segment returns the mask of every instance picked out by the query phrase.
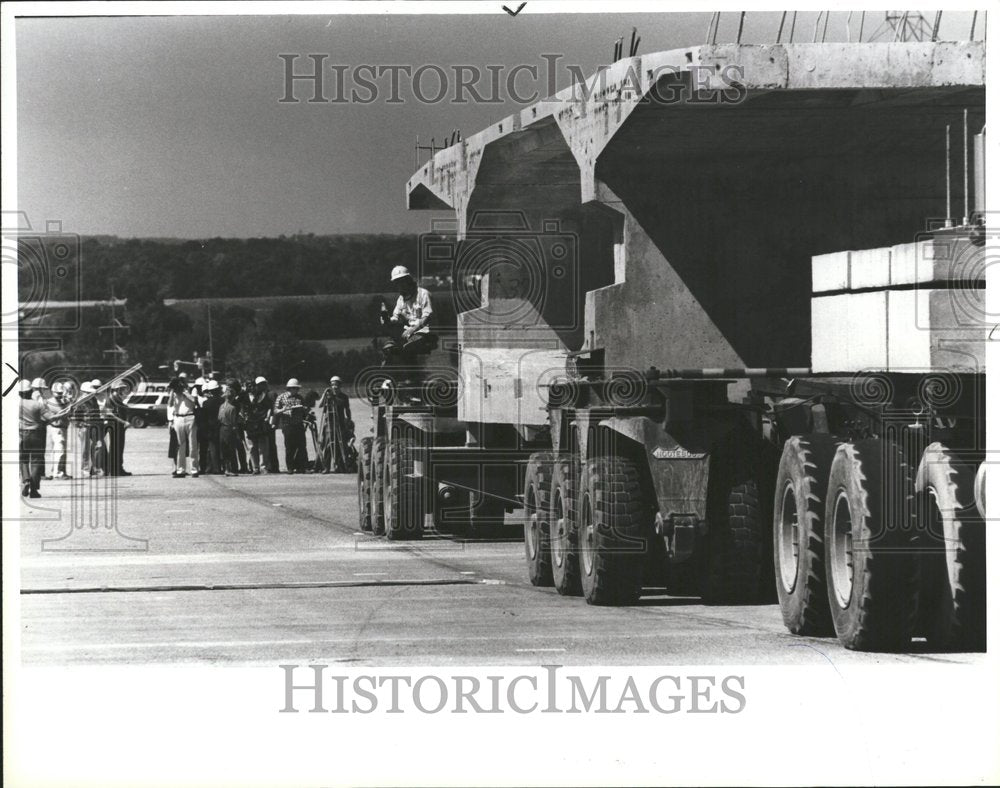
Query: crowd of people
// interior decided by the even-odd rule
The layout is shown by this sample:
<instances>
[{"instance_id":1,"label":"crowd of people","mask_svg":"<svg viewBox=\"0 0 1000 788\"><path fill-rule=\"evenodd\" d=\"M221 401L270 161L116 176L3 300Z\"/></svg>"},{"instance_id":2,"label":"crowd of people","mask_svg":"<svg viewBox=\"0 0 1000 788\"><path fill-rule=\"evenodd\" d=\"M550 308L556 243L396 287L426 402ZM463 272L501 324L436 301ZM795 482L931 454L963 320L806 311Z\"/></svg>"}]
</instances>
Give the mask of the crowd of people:
<instances>
[{"instance_id":1,"label":"crowd of people","mask_svg":"<svg viewBox=\"0 0 1000 788\"><path fill-rule=\"evenodd\" d=\"M50 386L42 377L31 381L23 380L20 384L20 463L22 496L38 499L42 480L71 479L69 456L70 430L74 430L79 456L78 473L87 476L131 476L124 466L125 431L128 427L125 400L130 389L125 382L105 388L99 379L83 382L78 388L72 383L57 381Z\"/></svg>"},{"instance_id":2,"label":"crowd of people","mask_svg":"<svg viewBox=\"0 0 1000 788\"><path fill-rule=\"evenodd\" d=\"M285 473L338 473L355 471L354 429L348 396L342 391L340 376L333 376L322 396L302 396L300 382L294 378L287 381L284 392L276 396L263 375L244 382L231 378L220 381L217 377L199 377L191 382L184 372L170 381L170 395L167 405L167 417L170 434L168 455L174 462L173 473L174 478L195 477L206 473L227 475L279 473L276 432L283 433ZM316 457L310 464L307 447L307 434L313 438ZM312 409L319 404L320 416L318 422Z\"/></svg>"},{"instance_id":3,"label":"crowd of people","mask_svg":"<svg viewBox=\"0 0 1000 788\"><path fill-rule=\"evenodd\" d=\"M333 472L355 472L354 428L349 401L338 376L333 376L323 394L302 395L298 380L290 379L283 394L273 395L264 376L243 384L232 378L220 381L217 374L189 382L183 372L171 381L166 420L169 428L168 456L173 462L173 477L198 476L203 473L231 475L279 472L276 432L282 431L286 473ZM40 498L42 481L73 479L73 473L83 476L132 476L124 467L125 437L129 426L127 398L131 388L124 380L105 387L98 378L78 385L57 380L50 386L42 377L20 383L20 472L22 497ZM307 449L307 434L313 436L315 459L310 462ZM320 414L318 421L312 408L318 403Z\"/></svg>"}]
</instances>

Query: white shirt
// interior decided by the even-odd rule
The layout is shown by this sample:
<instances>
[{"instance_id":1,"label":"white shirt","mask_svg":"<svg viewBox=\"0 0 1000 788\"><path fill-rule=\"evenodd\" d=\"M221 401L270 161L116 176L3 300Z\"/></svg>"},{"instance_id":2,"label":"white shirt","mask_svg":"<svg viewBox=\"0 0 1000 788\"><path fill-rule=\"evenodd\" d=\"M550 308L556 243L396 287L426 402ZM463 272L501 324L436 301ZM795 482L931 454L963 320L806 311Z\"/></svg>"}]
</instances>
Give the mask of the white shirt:
<instances>
[{"instance_id":1,"label":"white shirt","mask_svg":"<svg viewBox=\"0 0 1000 788\"><path fill-rule=\"evenodd\" d=\"M392 316L394 320L404 319L408 327L416 326L425 318L429 318L433 312L429 292L424 288L418 286L415 296L412 300L407 300L400 294ZM414 333L429 333L429 326L425 325Z\"/></svg>"}]
</instances>

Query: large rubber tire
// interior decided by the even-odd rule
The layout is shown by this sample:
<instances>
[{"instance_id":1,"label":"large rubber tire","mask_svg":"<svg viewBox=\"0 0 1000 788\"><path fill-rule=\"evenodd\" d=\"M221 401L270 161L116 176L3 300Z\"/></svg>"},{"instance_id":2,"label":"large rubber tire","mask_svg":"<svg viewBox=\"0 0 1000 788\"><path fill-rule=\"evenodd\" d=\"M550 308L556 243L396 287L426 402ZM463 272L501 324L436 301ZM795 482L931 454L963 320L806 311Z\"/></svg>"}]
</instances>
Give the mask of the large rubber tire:
<instances>
[{"instance_id":1,"label":"large rubber tire","mask_svg":"<svg viewBox=\"0 0 1000 788\"><path fill-rule=\"evenodd\" d=\"M132 427L137 429L141 429L147 427L148 423L146 417L142 415L134 415L129 418L129 422Z\"/></svg>"},{"instance_id":2,"label":"large rubber tire","mask_svg":"<svg viewBox=\"0 0 1000 788\"><path fill-rule=\"evenodd\" d=\"M559 456L553 466L551 493L549 497L549 542L552 561L553 584L560 595L580 596L582 592L580 581L577 545L577 529L575 512L578 468L579 464L573 456Z\"/></svg>"},{"instance_id":3,"label":"large rubber tire","mask_svg":"<svg viewBox=\"0 0 1000 788\"><path fill-rule=\"evenodd\" d=\"M825 503L830 467L837 444L831 435L795 436L786 441L778 466L774 502L773 539L774 575L778 600L785 625L795 635L830 636L834 634L827 592L823 545L824 533Z\"/></svg>"},{"instance_id":4,"label":"large rubber tire","mask_svg":"<svg viewBox=\"0 0 1000 788\"><path fill-rule=\"evenodd\" d=\"M548 522L549 510L549 496L551 492L553 456L550 452L539 452L530 456L525 472L524 495L524 541L529 580L533 586L552 586L553 584Z\"/></svg>"},{"instance_id":5,"label":"large rubber tire","mask_svg":"<svg viewBox=\"0 0 1000 788\"><path fill-rule=\"evenodd\" d=\"M391 541L421 538L424 530L425 496L422 481L407 477L413 473L415 456L420 450L417 440L407 437L395 437L388 442L385 458L385 468L383 472L384 498L383 510L385 537Z\"/></svg>"},{"instance_id":6,"label":"large rubber tire","mask_svg":"<svg viewBox=\"0 0 1000 788\"><path fill-rule=\"evenodd\" d=\"M621 457L606 457L587 461L583 466L577 507L579 566L582 593L589 605L626 605L634 603L640 597L644 571L653 534L653 510L642 489L639 467L631 460Z\"/></svg>"},{"instance_id":7,"label":"large rubber tire","mask_svg":"<svg viewBox=\"0 0 1000 788\"><path fill-rule=\"evenodd\" d=\"M371 457L371 475L372 531L374 535L380 536L385 534L384 503L384 472L386 448L386 439L381 436L373 438Z\"/></svg>"},{"instance_id":8,"label":"large rubber tire","mask_svg":"<svg viewBox=\"0 0 1000 788\"><path fill-rule=\"evenodd\" d=\"M371 467L372 448L373 438L366 437L361 440L360 445L357 473L358 492L359 526L361 531L368 532L372 531L372 490Z\"/></svg>"},{"instance_id":9,"label":"large rubber tire","mask_svg":"<svg viewBox=\"0 0 1000 788\"><path fill-rule=\"evenodd\" d=\"M932 649L983 651L986 645L986 591L985 524L979 513L974 500L975 470L954 457L951 451L939 443L933 443L925 450L916 475L915 488L920 505L917 510L927 514L922 535L930 547L922 556L922 629Z\"/></svg>"},{"instance_id":10,"label":"large rubber tire","mask_svg":"<svg viewBox=\"0 0 1000 788\"><path fill-rule=\"evenodd\" d=\"M758 483L751 470L752 463L740 456L737 449L727 447L718 452L719 467L710 477L707 510L709 526L704 574L702 578L702 599L707 604L740 604L758 601L763 549L762 545L764 529L759 503Z\"/></svg>"},{"instance_id":11,"label":"large rubber tire","mask_svg":"<svg viewBox=\"0 0 1000 788\"><path fill-rule=\"evenodd\" d=\"M835 632L843 645L851 650L872 651L898 651L909 648L915 628L919 590L919 566L915 549L917 544L912 473L897 447L878 439L867 439L856 443L843 443L837 449L832 462L825 504L824 542L828 597Z\"/></svg>"}]
</instances>

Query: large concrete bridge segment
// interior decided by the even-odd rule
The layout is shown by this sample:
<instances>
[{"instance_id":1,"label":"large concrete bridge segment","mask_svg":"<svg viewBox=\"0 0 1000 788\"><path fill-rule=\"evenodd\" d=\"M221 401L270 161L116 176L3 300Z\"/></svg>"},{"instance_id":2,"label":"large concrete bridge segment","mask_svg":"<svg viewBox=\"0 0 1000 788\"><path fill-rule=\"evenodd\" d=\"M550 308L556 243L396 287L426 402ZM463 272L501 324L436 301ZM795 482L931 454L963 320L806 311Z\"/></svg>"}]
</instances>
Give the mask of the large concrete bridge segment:
<instances>
[{"instance_id":1,"label":"large concrete bridge segment","mask_svg":"<svg viewBox=\"0 0 1000 788\"><path fill-rule=\"evenodd\" d=\"M453 209L461 238L484 213L518 210L536 233L551 219L580 237L579 274L568 294L551 280L535 312L554 325L562 349L605 348L609 365L637 367L808 366L810 362L810 257L837 250L881 247L907 241L945 212L945 125L952 124L953 152L960 149L962 110L968 108L970 131L983 127L985 107L985 48L979 41L851 44L713 45L649 54L619 61L589 80L509 116L434 156L409 179L406 192L409 209ZM952 165L953 206L960 207L962 181L960 155ZM548 319L551 309L566 309L567 294L583 320ZM466 346L489 345L500 327L468 336ZM495 304L518 293L492 293Z\"/></svg>"}]
</instances>

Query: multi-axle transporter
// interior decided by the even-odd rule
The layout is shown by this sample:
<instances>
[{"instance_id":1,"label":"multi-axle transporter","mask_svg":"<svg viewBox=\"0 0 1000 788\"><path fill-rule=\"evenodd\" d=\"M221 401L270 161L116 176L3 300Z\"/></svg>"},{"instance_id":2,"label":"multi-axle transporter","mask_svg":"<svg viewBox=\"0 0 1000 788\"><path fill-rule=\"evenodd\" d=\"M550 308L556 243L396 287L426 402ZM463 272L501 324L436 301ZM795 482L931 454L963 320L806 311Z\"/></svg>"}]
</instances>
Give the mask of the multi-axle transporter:
<instances>
[{"instance_id":1,"label":"multi-axle transporter","mask_svg":"<svg viewBox=\"0 0 1000 788\"><path fill-rule=\"evenodd\" d=\"M455 211L454 234L428 233L421 246L420 273L451 276L459 316L457 336L443 335L418 374L403 374L374 392L376 435L363 441L359 493L362 525L392 539L422 535L428 515L438 531L493 532L521 509L530 582L597 604L630 604L648 587L733 604L777 596L785 623L794 634L836 634L849 649L900 650L921 636L935 649L985 647L985 357L983 168L984 46L974 42L922 43L705 46L629 58L434 155L407 183L407 207Z\"/></svg>"}]
</instances>

